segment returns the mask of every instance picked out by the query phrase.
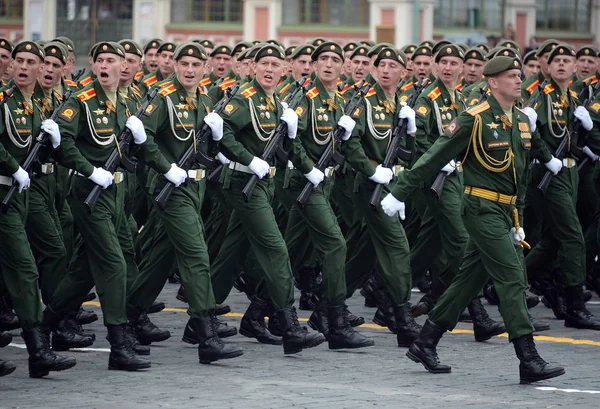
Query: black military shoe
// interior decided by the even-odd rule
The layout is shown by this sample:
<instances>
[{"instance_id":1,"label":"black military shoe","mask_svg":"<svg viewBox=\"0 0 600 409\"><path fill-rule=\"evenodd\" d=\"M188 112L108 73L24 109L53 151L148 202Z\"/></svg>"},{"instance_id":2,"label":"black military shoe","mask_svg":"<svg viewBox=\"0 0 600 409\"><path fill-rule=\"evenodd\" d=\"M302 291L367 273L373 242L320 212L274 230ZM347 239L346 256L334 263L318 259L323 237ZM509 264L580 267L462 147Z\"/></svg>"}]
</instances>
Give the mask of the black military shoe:
<instances>
[{"instance_id":1,"label":"black military shoe","mask_svg":"<svg viewBox=\"0 0 600 409\"><path fill-rule=\"evenodd\" d=\"M89 336L85 336L77 333L76 330L77 323L66 317L59 322L57 327L52 331L52 349L55 351L66 351L72 348L84 348L93 345L94 339Z\"/></svg>"},{"instance_id":2,"label":"black military shoe","mask_svg":"<svg viewBox=\"0 0 600 409\"><path fill-rule=\"evenodd\" d=\"M120 325L107 325L108 337L111 347L111 351L109 357L109 361L108 370L114 370L135 371L150 368L152 363L148 360L144 359L134 352L132 346L131 339L127 334L127 324L122 324Z\"/></svg>"},{"instance_id":3,"label":"black military shoe","mask_svg":"<svg viewBox=\"0 0 600 409\"><path fill-rule=\"evenodd\" d=\"M326 339L328 339L329 327L327 307L324 303L315 309L309 318L308 322L308 326L314 330L319 332L324 335Z\"/></svg>"},{"instance_id":4,"label":"black military shoe","mask_svg":"<svg viewBox=\"0 0 600 409\"><path fill-rule=\"evenodd\" d=\"M96 295L94 292L90 292L92 293L88 293L87 295L83 297L82 302L89 302L95 300L97 296Z\"/></svg>"},{"instance_id":5,"label":"black military shoe","mask_svg":"<svg viewBox=\"0 0 600 409\"><path fill-rule=\"evenodd\" d=\"M365 323L365 322L364 318L351 313L348 309L348 306L344 304L344 306L347 311L348 316L348 320L350 324L350 326L355 327L357 327Z\"/></svg>"},{"instance_id":6,"label":"black military shoe","mask_svg":"<svg viewBox=\"0 0 600 409\"><path fill-rule=\"evenodd\" d=\"M49 332L38 327L31 330L23 330L22 335L26 345L29 356L29 376L32 378L39 378L48 375L50 371L62 371L71 368L77 364L75 358L62 356L54 354L50 348Z\"/></svg>"},{"instance_id":7,"label":"black military shoe","mask_svg":"<svg viewBox=\"0 0 600 409\"><path fill-rule=\"evenodd\" d=\"M4 361L0 360L0 377L10 374L15 371L16 367L16 365L11 361Z\"/></svg>"},{"instance_id":8,"label":"black military shoe","mask_svg":"<svg viewBox=\"0 0 600 409\"><path fill-rule=\"evenodd\" d=\"M192 318L189 323L194 329L199 341L198 348L199 362L202 364L207 364L218 360L234 358L243 355L243 350L240 348L222 341L217 335L214 326L214 320L211 320L211 317L206 316L204 317Z\"/></svg>"},{"instance_id":9,"label":"black military shoe","mask_svg":"<svg viewBox=\"0 0 600 409\"><path fill-rule=\"evenodd\" d=\"M526 384L537 381L553 378L565 374L564 368L560 367L549 367L549 364L540 357L537 351L532 334L516 338L512 340L515 351L517 356L520 361L519 371L521 384Z\"/></svg>"},{"instance_id":10,"label":"black military shoe","mask_svg":"<svg viewBox=\"0 0 600 409\"><path fill-rule=\"evenodd\" d=\"M528 309L532 309L533 308L539 304L540 300L539 296L535 295L527 295L526 293L526 304Z\"/></svg>"},{"instance_id":11,"label":"black military shoe","mask_svg":"<svg viewBox=\"0 0 600 409\"><path fill-rule=\"evenodd\" d=\"M492 284L486 284L483 289L483 295L484 297L490 305L498 305L499 303L499 299L495 290L495 286Z\"/></svg>"},{"instance_id":12,"label":"black military shoe","mask_svg":"<svg viewBox=\"0 0 600 409\"><path fill-rule=\"evenodd\" d=\"M308 292L303 290L301 290L300 294L299 305L299 309L301 310L310 311L308 310L313 310L312 306L310 304L310 300L312 296L312 292Z\"/></svg>"},{"instance_id":13,"label":"black military shoe","mask_svg":"<svg viewBox=\"0 0 600 409\"><path fill-rule=\"evenodd\" d=\"M280 323L276 313L273 310L268 316L268 322L267 327L271 334L277 337L282 337L283 335Z\"/></svg>"},{"instance_id":14,"label":"black military shoe","mask_svg":"<svg viewBox=\"0 0 600 409\"><path fill-rule=\"evenodd\" d=\"M442 365L439 360L436 349L438 343L446 330L438 326L428 319L425 324L418 338L410 347L407 352L406 356L415 362L420 363L431 373L451 373L451 367L446 365Z\"/></svg>"},{"instance_id":15,"label":"black military shoe","mask_svg":"<svg viewBox=\"0 0 600 409\"><path fill-rule=\"evenodd\" d=\"M496 322L490 318L487 312L482 304L480 299L476 298L469 303L468 310L472 320L475 338L476 342L483 342L497 335L504 333L506 329L503 323Z\"/></svg>"},{"instance_id":16,"label":"black military shoe","mask_svg":"<svg viewBox=\"0 0 600 409\"><path fill-rule=\"evenodd\" d=\"M465 322L469 323L473 321L472 320L471 316L466 308L460 313L458 321L461 322Z\"/></svg>"},{"instance_id":17,"label":"black military shoe","mask_svg":"<svg viewBox=\"0 0 600 409\"><path fill-rule=\"evenodd\" d=\"M373 274L370 279L364 284L359 293L365 298L365 307L370 307L372 308L377 307L377 297L375 293L377 285L379 285L376 280Z\"/></svg>"},{"instance_id":18,"label":"black military shoe","mask_svg":"<svg viewBox=\"0 0 600 409\"><path fill-rule=\"evenodd\" d=\"M422 329L422 327L414 321L414 319L410 314L410 303L404 303L394 307L395 321L398 329L397 336L398 347L409 347L418 337Z\"/></svg>"},{"instance_id":19,"label":"black military shoe","mask_svg":"<svg viewBox=\"0 0 600 409\"><path fill-rule=\"evenodd\" d=\"M211 318L214 322L213 324L219 338L225 338L237 335L237 329L234 327L229 327L228 324L220 320L218 320L216 316L211 316ZM197 335L193 327L190 323L191 317L186 326L182 340L185 342L190 344L195 345L199 343Z\"/></svg>"},{"instance_id":20,"label":"black military shoe","mask_svg":"<svg viewBox=\"0 0 600 409\"><path fill-rule=\"evenodd\" d=\"M0 295L0 331L10 331L21 327L20 323L11 306L10 306L5 298L8 295Z\"/></svg>"},{"instance_id":21,"label":"black military shoe","mask_svg":"<svg viewBox=\"0 0 600 409\"><path fill-rule=\"evenodd\" d=\"M231 312L231 310L230 306L226 305L216 305L215 309L214 314L218 316L227 314Z\"/></svg>"},{"instance_id":22,"label":"black military shoe","mask_svg":"<svg viewBox=\"0 0 600 409\"><path fill-rule=\"evenodd\" d=\"M430 294L425 294L419 301L419 302L411 306L410 311L411 315L415 318L427 314L434 308L435 304Z\"/></svg>"},{"instance_id":23,"label":"black military shoe","mask_svg":"<svg viewBox=\"0 0 600 409\"><path fill-rule=\"evenodd\" d=\"M75 318L78 324L83 325L89 324L94 322L98 320L98 316L94 312L85 310L81 307L80 307L76 314Z\"/></svg>"},{"instance_id":24,"label":"black military shoe","mask_svg":"<svg viewBox=\"0 0 600 409\"><path fill-rule=\"evenodd\" d=\"M303 349L315 347L326 341L325 338L321 333L309 333L305 327L301 327L298 321L296 310L293 306L281 309L277 314L283 336L283 342L284 354L292 354L301 352Z\"/></svg>"},{"instance_id":25,"label":"black military shoe","mask_svg":"<svg viewBox=\"0 0 600 409\"><path fill-rule=\"evenodd\" d=\"M379 307L374 315L373 322L381 326L386 327L393 333L396 334L398 333L398 328L396 323L393 308L391 306L386 309Z\"/></svg>"},{"instance_id":26,"label":"black military shoe","mask_svg":"<svg viewBox=\"0 0 600 409\"><path fill-rule=\"evenodd\" d=\"M565 295L567 304L566 311L565 326L580 329L585 329L600 330L600 321L593 315L587 309L585 305L583 287L580 285L565 288Z\"/></svg>"},{"instance_id":27,"label":"black military shoe","mask_svg":"<svg viewBox=\"0 0 600 409\"><path fill-rule=\"evenodd\" d=\"M331 305L327 307L329 328L327 339L330 349L334 350L339 349L354 349L372 346L374 345L374 340L366 337L353 329L350 325L348 319L348 311L345 305Z\"/></svg>"},{"instance_id":28,"label":"black military shoe","mask_svg":"<svg viewBox=\"0 0 600 409\"><path fill-rule=\"evenodd\" d=\"M187 297L184 286L182 285L180 285L176 297L176 299L182 302L187 304L188 302Z\"/></svg>"},{"instance_id":29,"label":"black military shoe","mask_svg":"<svg viewBox=\"0 0 600 409\"><path fill-rule=\"evenodd\" d=\"M7 332L0 332L0 348L6 347L8 345L12 342L13 338L11 334Z\"/></svg>"},{"instance_id":30,"label":"black military shoe","mask_svg":"<svg viewBox=\"0 0 600 409\"><path fill-rule=\"evenodd\" d=\"M530 322L534 328L534 332L538 332L545 331L550 329L550 324L547 323L536 319L529 312L528 315Z\"/></svg>"},{"instance_id":31,"label":"black military shoe","mask_svg":"<svg viewBox=\"0 0 600 409\"><path fill-rule=\"evenodd\" d=\"M126 341L130 344L133 351L135 353L138 355L142 355L146 356L150 355L151 351L149 346L141 345L137 340L136 336L135 331L132 325L128 323L126 326L126 331L125 335L127 339ZM109 338L107 334L106 339L109 342Z\"/></svg>"},{"instance_id":32,"label":"black military shoe","mask_svg":"<svg viewBox=\"0 0 600 409\"><path fill-rule=\"evenodd\" d=\"M182 282L180 275L178 270L176 270L169 276L168 281L169 283L174 284L181 284Z\"/></svg>"},{"instance_id":33,"label":"black military shoe","mask_svg":"<svg viewBox=\"0 0 600 409\"><path fill-rule=\"evenodd\" d=\"M542 303L548 308L552 309L554 314L557 319L564 320L566 317L566 308L564 300L559 291L553 284L552 286L544 289L543 297L541 299Z\"/></svg>"},{"instance_id":34,"label":"black military shoe","mask_svg":"<svg viewBox=\"0 0 600 409\"><path fill-rule=\"evenodd\" d=\"M159 329L156 325L151 322L149 318L146 313L141 313L138 318L130 323L132 324L136 334L136 337L140 344L145 345L149 345L153 342L161 342L166 340L170 338L170 332L167 330L163 330Z\"/></svg>"},{"instance_id":35,"label":"black military shoe","mask_svg":"<svg viewBox=\"0 0 600 409\"><path fill-rule=\"evenodd\" d=\"M155 301L149 309L148 313L150 314L155 313L161 312L165 308L165 304L161 302L157 302Z\"/></svg>"},{"instance_id":36,"label":"black military shoe","mask_svg":"<svg viewBox=\"0 0 600 409\"><path fill-rule=\"evenodd\" d=\"M257 297L251 297L251 302L240 323L240 334L246 337L257 339L260 343L272 345L282 345L283 341L281 337L273 335L266 326L264 318L270 309L268 302Z\"/></svg>"}]
</instances>

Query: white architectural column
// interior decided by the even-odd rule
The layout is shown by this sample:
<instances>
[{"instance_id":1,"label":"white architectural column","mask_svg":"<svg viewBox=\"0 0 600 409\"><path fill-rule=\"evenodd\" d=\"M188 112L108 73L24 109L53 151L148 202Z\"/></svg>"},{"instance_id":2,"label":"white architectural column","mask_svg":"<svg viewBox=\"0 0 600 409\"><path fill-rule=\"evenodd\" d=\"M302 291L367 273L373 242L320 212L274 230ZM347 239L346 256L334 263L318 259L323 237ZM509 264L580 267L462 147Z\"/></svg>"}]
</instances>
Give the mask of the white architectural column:
<instances>
[{"instance_id":1,"label":"white architectural column","mask_svg":"<svg viewBox=\"0 0 600 409\"><path fill-rule=\"evenodd\" d=\"M134 0L133 5L133 17L132 26L133 40L141 44L142 46L152 38L165 38L165 27L170 23L171 15L171 0Z\"/></svg>"},{"instance_id":2,"label":"white architectural column","mask_svg":"<svg viewBox=\"0 0 600 409\"><path fill-rule=\"evenodd\" d=\"M243 21L243 36L245 41L252 41L256 39L265 40L277 37L277 27L281 24L282 16L282 7L281 0L244 0Z\"/></svg>"},{"instance_id":3,"label":"white architectural column","mask_svg":"<svg viewBox=\"0 0 600 409\"><path fill-rule=\"evenodd\" d=\"M394 26L395 32L394 36L396 45L401 46L415 42L418 43L425 39L432 39L433 35L433 18L434 0L369 0L370 13L369 32L369 37L374 40L376 37L378 26ZM419 6L419 12L416 23L415 19L414 6L416 2ZM418 39L414 39L414 31L415 23L419 25Z\"/></svg>"},{"instance_id":4,"label":"white architectural column","mask_svg":"<svg viewBox=\"0 0 600 409\"><path fill-rule=\"evenodd\" d=\"M56 1L52 0L24 0L23 21L23 31L24 39L30 39L34 41L41 40L50 40L56 38Z\"/></svg>"}]
</instances>

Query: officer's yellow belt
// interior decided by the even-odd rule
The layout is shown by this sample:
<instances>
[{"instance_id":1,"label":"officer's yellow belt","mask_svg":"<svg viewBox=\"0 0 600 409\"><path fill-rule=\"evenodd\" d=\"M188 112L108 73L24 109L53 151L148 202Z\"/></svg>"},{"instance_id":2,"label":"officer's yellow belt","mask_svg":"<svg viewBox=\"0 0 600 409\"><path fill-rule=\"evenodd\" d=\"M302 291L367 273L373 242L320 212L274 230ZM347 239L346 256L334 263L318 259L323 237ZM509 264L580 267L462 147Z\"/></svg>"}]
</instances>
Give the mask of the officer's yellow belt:
<instances>
[{"instance_id":1,"label":"officer's yellow belt","mask_svg":"<svg viewBox=\"0 0 600 409\"><path fill-rule=\"evenodd\" d=\"M506 195L496 192L481 188L470 186L466 186L464 192L466 194L503 204L516 204L517 196Z\"/></svg>"}]
</instances>

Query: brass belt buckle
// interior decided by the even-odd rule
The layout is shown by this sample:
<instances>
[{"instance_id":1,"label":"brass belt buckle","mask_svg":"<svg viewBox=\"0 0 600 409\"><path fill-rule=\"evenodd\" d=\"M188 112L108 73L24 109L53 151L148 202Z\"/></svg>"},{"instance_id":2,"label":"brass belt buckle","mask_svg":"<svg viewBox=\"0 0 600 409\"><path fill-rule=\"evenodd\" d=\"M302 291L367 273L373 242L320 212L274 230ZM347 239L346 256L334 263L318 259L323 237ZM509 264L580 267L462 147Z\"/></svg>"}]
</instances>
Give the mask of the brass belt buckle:
<instances>
[{"instance_id":1,"label":"brass belt buckle","mask_svg":"<svg viewBox=\"0 0 600 409\"><path fill-rule=\"evenodd\" d=\"M276 167L270 167L268 173L270 178L273 178L275 176L276 172Z\"/></svg>"},{"instance_id":2,"label":"brass belt buckle","mask_svg":"<svg viewBox=\"0 0 600 409\"><path fill-rule=\"evenodd\" d=\"M394 165L393 168L393 172L394 176L397 176L400 172L404 170L403 166L399 165Z\"/></svg>"},{"instance_id":3,"label":"brass belt buckle","mask_svg":"<svg viewBox=\"0 0 600 409\"><path fill-rule=\"evenodd\" d=\"M123 172L115 172L114 175L114 184L120 184L123 180Z\"/></svg>"},{"instance_id":4,"label":"brass belt buckle","mask_svg":"<svg viewBox=\"0 0 600 409\"><path fill-rule=\"evenodd\" d=\"M325 177L330 178L332 177L334 172L334 168L332 167L327 167L324 173Z\"/></svg>"}]
</instances>

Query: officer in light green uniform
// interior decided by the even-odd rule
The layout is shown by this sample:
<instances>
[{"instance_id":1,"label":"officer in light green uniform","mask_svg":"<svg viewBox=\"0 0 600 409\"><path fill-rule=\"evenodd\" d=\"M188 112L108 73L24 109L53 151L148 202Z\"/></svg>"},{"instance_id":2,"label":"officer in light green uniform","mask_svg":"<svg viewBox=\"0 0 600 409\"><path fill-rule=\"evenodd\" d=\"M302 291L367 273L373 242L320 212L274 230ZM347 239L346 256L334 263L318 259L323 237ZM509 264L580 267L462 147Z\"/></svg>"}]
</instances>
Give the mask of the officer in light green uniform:
<instances>
[{"instance_id":1,"label":"officer in light green uniform","mask_svg":"<svg viewBox=\"0 0 600 409\"><path fill-rule=\"evenodd\" d=\"M546 79L550 77L548 70L548 58L549 54L556 46L559 42L554 39L546 39L538 48L536 52L536 56L540 65L540 70L538 74L527 79L522 84L522 97L524 101L528 100L531 95L535 92L539 84L540 84Z\"/></svg>"},{"instance_id":2,"label":"officer in light green uniform","mask_svg":"<svg viewBox=\"0 0 600 409\"><path fill-rule=\"evenodd\" d=\"M479 292L490 276L494 280L500 301L499 308L521 364L520 369L521 382L529 382L546 379L564 374L564 368L552 368L538 356L532 337L533 328L529 321L523 291L527 285L520 253L525 235L519 225L527 183L527 170L530 160L530 151L539 140L539 135L530 129L529 118L514 106L514 101L520 97L520 74L521 64L516 58L496 57L486 64L484 71L492 92L487 101L463 112L449 124L444 133L410 170L400 173L398 183L380 205L388 215L405 212L403 202L424 181L431 179L450 160L458 157L462 158L465 183L461 206L461 214L469 236L466 252L459 271L430 314L417 340L410 346L407 356L416 362L420 362L430 371L436 373L449 373L451 368L438 362L436 347L444 332L454 328L463 309Z\"/></svg>"},{"instance_id":3,"label":"officer in light green uniform","mask_svg":"<svg viewBox=\"0 0 600 409\"><path fill-rule=\"evenodd\" d=\"M42 150L41 158L47 157L61 143L60 134L55 123L41 122L46 114L39 100L34 95L38 74L41 69L45 55L40 46L30 41L23 41L16 45L11 54L14 61L15 71L20 74L13 80L14 87L12 96L5 102L7 88L0 95L0 100L4 101L0 123L0 197L4 198L14 183L18 190L5 214L0 214L0 229L3 239L0 249L0 270L23 331L22 335L25 341L29 355L29 375L35 378L48 375L49 371L58 371L70 368L76 364L75 358L59 357L50 351L49 335L51 328L42 323L41 303L39 298L38 271L28 240L25 229L29 203L29 193L26 189L30 184L30 177L20 164L24 162L36 138L43 130L49 133L49 140ZM37 207L45 206L48 190L47 180L35 180L34 183L36 191L33 205L37 214ZM54 247L49 253L52 260L64 257L64 248ZM52 222L47 228L55 228L53 232L58 240L60 235ZM47 175L39 175L40 179Z\"/></svg>"},{"instance_id":4,"label":"officer in light green uniform","mask_svg":"<svg viewBox=\"0 0 600 409\"><path fill-rule=\"evenodd\" d=\"M564 138L570 138L570 144L582 145L581 133L568 134L570 124L576 117L581 123L579 127L589 131L594 126L586 107L578 107L577 95L568 88L570 76L574 70L575 52L569 45L560 43L548 55L548 65L551 76L550 82L543 90L535 109L538 115L537 124L542 139L539 160L532 168L532 187L537 186L547 170L554 174L545 195L537 189L530 189L527 198L530 206L542 214L543 228L540 241L526 257L527 269L530 279L534 279L545 272L549 264L557 258L561 269L562 277L558 285L562 287L567 305L566 312L565 325L573 327L600 330L600 322L585 307L582 285L586 277L585 250L582 228L576 215L577 188L579 181L576 158L570 153L570 147L561 158L554 157L557 148ZM592 132L584 142L595 154L600 153L600 142Z\"/></svg>"},{"instance_id":5,"label":"officer in light green uniform","mask_svg":"<svg viewBox=\"0 0 600 409\"><path fill-rule=\"evenodd\" d=\"M217 303L223 302L232 288L238 260L244 259L249 249L253 251L264 273L269 295L277 311L283 334L284 353L295 353L305 348L316 346L325 340L320 334L308 334L299 327L293 303L293 278L287 249L275 221L271 203L274 188L272 178L268 177L271 165L259 158L283 114L283 108L273 95L282 72L284 54L278 46L266 45L259 50L255 57L256 69L256 78L241 89L224 111L224 134L220 149L231 161L223 176L223 192L233 211L226 236L220 252L210 269ZM240 193L253 174L259 177L251 199L246 203ZM291 110L285 118L292 127L297 126L297 119ZM282 135L285 140L289 135Z\"/></svg>"},{"instance_id":6,"label":"officer in light green uniform","mask_svg":"<svg viewBox=\"0 0 600 409\"><path fill-rule=\"evenodd\" d=\"M347 160L357 172L354 188L353 202L357 219L363 219L367 229L362 233L355 251L350 258L346 266L347 284L347 293L350 297L366 280L378 260L380 266L381 276L392 300L398 331L398 345L408 347L416 338L420 329L411 316L409 303L411 286L410 255L408 243L400 219L387 217L379 207L374 212L369 203L377 184L384 184L383 197L389 192L388 184L401 168L397 160L392 163L392 169L381 167L392 137L393 128L397 125L400 108L396 88L404 73L407 60L404 54L386 46L379 53L374 63L379 79L367 94L357 122L361 124L358 135L350 139L346 151ZM414 112L409 106L402 108L401 117L412 116L412 122L408 125L415 127ZM413 134L417 128L407 130L409 134ZM407 141L403 140L400 145L406 147Z\"/></svg>"}]
</instances>

